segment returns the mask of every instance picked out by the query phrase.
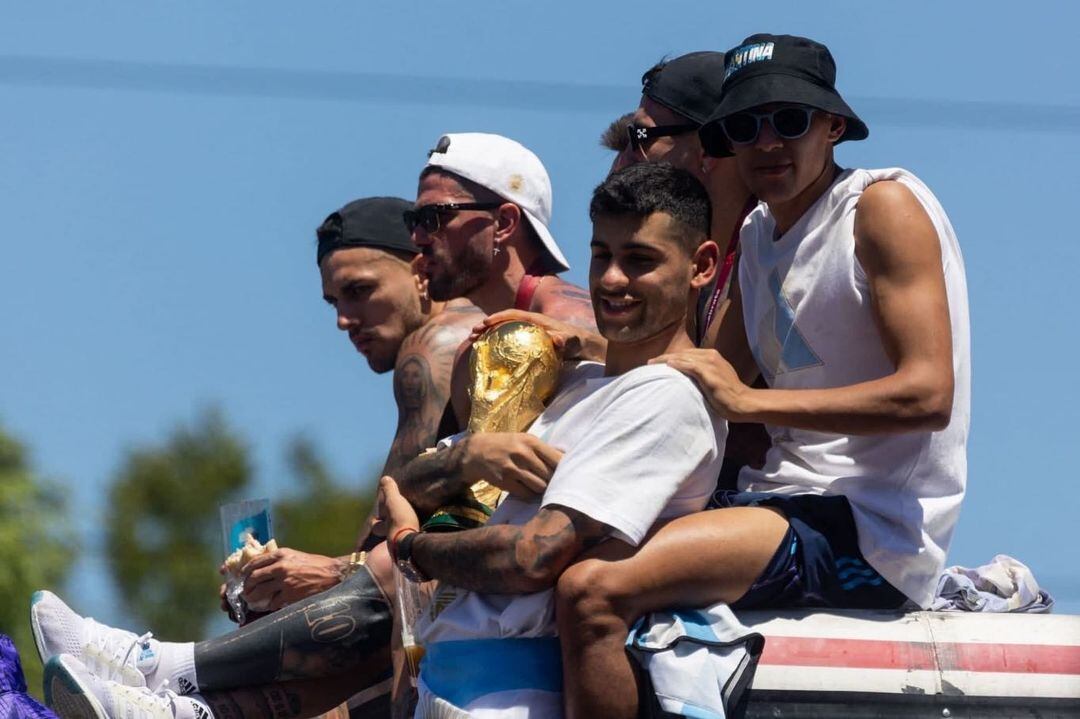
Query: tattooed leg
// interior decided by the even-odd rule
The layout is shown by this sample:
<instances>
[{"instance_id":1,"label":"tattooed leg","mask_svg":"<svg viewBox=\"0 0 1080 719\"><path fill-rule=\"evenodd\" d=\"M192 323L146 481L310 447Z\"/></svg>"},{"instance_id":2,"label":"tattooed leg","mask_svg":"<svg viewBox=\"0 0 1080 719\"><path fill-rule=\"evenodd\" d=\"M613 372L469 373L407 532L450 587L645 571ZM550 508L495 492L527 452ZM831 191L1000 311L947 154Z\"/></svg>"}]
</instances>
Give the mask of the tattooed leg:
<instances>
[{"instance_id":1,"label":"tattooed leg","mask_svg":"<svg viewBox=\"0 0 1080 719\"><path fill-rule=\"evenodd\" d=\"M328 719L348 719L348 710L343 704L356 687L349 674L315 680L294 681L271 685L204 693L202 697L210 707L216 719L304 719L321 715Z\"/></svg>"},{"instance_id":2,"label":"tattooed leg","mask_svg":"<svg viewBox=\"0 0 1080 719\"><path fill-rule=\"evenodd\" d=\"M195 644L194 655L199 689L204 691L263 685L287 680L317 678L345 672L369 674L373 683L389 670L390 662L391 604L365 566L336 587L280 610L226 635Z\"/></svg>"}]
</instances>

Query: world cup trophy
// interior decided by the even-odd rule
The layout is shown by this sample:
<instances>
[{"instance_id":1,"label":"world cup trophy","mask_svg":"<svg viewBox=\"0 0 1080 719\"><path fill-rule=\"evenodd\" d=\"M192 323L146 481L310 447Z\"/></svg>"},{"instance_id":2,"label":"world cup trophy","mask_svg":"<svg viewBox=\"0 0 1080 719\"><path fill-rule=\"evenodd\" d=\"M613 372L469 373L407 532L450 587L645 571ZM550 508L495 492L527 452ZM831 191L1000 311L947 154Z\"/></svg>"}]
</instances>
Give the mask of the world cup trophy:
<instances>
[{"instance_id":1,"label":"world cup trophy","mask_svg":"<svg viewBox=\"0 0 1080 719\"><path fill-rule=\"evenodd\" d=\"M471 379L469 390L471 409L468 427L469 432L521 432L528 428L541 412L557 386L560 362L551 338L541 327L525 321L513 321L500 324L485 331L473 345L469 363ZM424 531L450 531L481 526L490 516L501 495L501 490L482 480L473 485L463 496L436 511L424 525Z\"/></svg>"},{"instance_id":2,"label":"world cup trophy","mask_svg":"<svg viewBox=\"0 0 1080 719\"><path fill-rule=\"evenodd\" d=\"M473 345L470 360L471 383L469 389L471 405L468 432L518 432L526 430L542 411L546 402L557 389L560 362L551 338L542 328L529 322L514 321L500 324L485 331ZM463 495L435 512L423 526L423 531L454 531L482 526L490 517L501 497L501 489L481 480L472 485ZM440 605L440 599L431 597L432 585L422 585L408 581L399 570L395 575L400 626L404 652L411 681L415 684L424 649L417 641L415 629L419 615Z\"/></svg>"}]
</instances>

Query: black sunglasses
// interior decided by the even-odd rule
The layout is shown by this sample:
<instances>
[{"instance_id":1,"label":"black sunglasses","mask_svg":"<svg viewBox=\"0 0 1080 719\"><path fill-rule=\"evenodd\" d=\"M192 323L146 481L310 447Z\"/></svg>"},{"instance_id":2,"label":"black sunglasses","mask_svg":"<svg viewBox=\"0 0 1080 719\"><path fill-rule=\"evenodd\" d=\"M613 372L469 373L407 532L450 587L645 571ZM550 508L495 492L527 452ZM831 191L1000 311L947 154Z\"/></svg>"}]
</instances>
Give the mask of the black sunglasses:
<instances>
[{"instance_id":1,"label":"black sunglasses","mask_svg":"<svg viewBox=\"0 0 1080 719\"><path fill-rule=\"evenodd\" d=\"M441 227L440 216L466 210L491 210L502 206L503 202L473 202L471 203L449 203L431 204L403 212L404 225L411 234L417 226L422 227L426 232L431 233L438 231Z\"/></svg>"},{"instance_id":2,"label":"black sunglasses","mask_svg":"<svg viewBox=\"0 0 1080 719\"><path fill-rule=\"evenodd\" d=\"M643 126L632 123L627 125L626 129L630 147L635 151L643 151L646 144L660 137L675 136L697 130L699 126L695 124L686 124L651 126Z\"/></svg>"},{"instance_id":3,"label":"black sunglasses","mask_svg":"<svg viewBox=\"0 0 1080 719\"><path fill-rule=\"evenodd\" d=\"M808 132L815 109L803 106L786 106L770 112L760 113L747 111L739 112L721 119L720 123L726 136L733 144L744 145L753 143L758 137L763 119L767 120L777 135L784 140L798 139Z\"/></svg>"}]
</instances>

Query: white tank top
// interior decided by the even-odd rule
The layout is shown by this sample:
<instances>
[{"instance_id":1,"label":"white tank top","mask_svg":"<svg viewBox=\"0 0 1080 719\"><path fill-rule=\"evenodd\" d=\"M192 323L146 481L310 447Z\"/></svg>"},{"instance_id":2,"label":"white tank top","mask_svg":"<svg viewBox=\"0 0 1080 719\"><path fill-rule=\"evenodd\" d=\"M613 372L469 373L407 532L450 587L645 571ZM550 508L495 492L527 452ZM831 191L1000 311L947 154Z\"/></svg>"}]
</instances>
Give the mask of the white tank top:
<instances>
[{"instance_id":1,"label":"white tank top","mask_svg":"<svg viewBox=\"0 0 1080 719\"><path fill-rule=\"evenodd\" d=\"M931 191L911 173L901 169L845 170L784 236L775 240L775 221L765 204L758 205L742 229L740 274L746 332L758 363L770 387L785 389L832 388L889 376L896 369L885 352L872 313L868 282L855 253L853 228L857 204L865 188L878 180L898 180L916 196L932 221L940 239L952 334L954 394L950 424L943 431L854 436L769 426L773 444L762 469L745 468L740 475L740 488L753 492L842 494L849 499L858 531L860 549L869 563L890 583L924 608L930 605L957 519L966 484L966 448L970 411L970 349L967 292L962 256L950 221Z\"/></svg>"}]
</instances>

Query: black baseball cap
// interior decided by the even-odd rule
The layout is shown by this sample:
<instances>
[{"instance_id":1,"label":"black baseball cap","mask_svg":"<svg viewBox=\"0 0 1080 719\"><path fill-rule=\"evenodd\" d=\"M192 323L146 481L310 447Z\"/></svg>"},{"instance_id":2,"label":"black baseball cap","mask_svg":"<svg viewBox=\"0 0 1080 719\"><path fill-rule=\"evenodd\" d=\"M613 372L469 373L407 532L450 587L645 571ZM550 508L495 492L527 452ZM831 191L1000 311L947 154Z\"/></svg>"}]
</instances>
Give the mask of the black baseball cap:
<instances>
[{"instance_id":1,"label":"black baseball cap","mask_svg":"<svg viewBox=\"0 0 1080 719\"><path fill-rule=\"evenodd\" d=\"M413 203L404 199L395 197L369 197L351 202L329 216L316 231L318 240L317 265L327 255L337 249L349 247L371 247L399 252L410 255L419 253L402 221L403 211L412 209Z\"/></svg>"},{"instance_id":2,"label":"black baseball cap","mask_svg":"<svg viewBox=\"0 0 1080 719\"><path fill-rule=\"evenodd\" d=\"M680 56L665 62L658 63L642 76L642 94L699 125L705 123L720 100L724 73L724 53L712 51L699 51Z\"/></svg>"},{"instance_id":3,"label":"black baseball cap","mask_svg":"<svg viewBox=\"0 0 1080 719\"><path fill-rule=\"evenodd\" d=\"M721 99L700 131L703 146L710 155L721 157L732 156L719 121L723 118L759 106L771 103L795 103L815 108L847 118L846 130L837 142L865 139L869 133L867 126L841 97L835 86L836 68L834 59L826 46L808 38L788 35L755 34L747 38L737 47L726 53L724 80Z\"/></svg>"}]
</instances>

